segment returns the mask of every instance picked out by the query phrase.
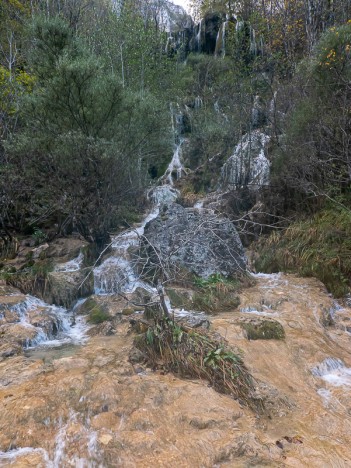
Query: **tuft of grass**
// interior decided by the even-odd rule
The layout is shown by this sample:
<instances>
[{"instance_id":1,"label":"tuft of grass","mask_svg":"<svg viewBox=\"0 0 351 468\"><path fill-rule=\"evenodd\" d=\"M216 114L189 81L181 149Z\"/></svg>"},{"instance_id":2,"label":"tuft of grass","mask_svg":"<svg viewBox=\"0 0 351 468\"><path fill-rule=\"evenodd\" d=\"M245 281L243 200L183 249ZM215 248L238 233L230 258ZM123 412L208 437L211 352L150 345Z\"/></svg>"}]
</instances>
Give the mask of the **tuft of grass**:
<instances>
[{"instance_id":1,"label":"tuft of grass","mask_svg":"<svg viewBox=\"0 0 351 468\"><path fill-rule=\"evenodd\" d=\"M42 294L45 289L48 274L52 271L54 267L51 259L40 260L34 263L32 259L28 259L27 263L19 270L5 270L0 276L1 278L5 280L7 284L17 288L26 293L33 293Z\"/></svg>"},{"instance_id":2,"label":"tuft of grass","mask_svg":"<svg viewBox=\"0 0 351 468\"><path fill-rule=\"evenodd\" d=\"M206 379L216 391L229 395L251 407L257 407L257 400L253 398L254 386L254 380L244 363L240 353L229 348L224 341L202 330L188 329L177 324L171 320L165 318L148 327L146 333L138 336L134 342L135 346L145 354L155 368L161 360L164 368L184 377Z\"/></svg>"},{"instance_id":3,"label":"tuft of grass","mask_svg":"<svg viewBox=\"0 0 351 468\"><path fill-rule=\"evenodd\" d=\"M241 284L238 280L231 280L223 277L219 274L215 274L206 279L196 277L193 282L197 289L197 290L193 297L193 307L197 310L202 310L210 313L228 310L238 307L240 300L237 294Z\"/></svg>"},{"instance_id":4,"label":"tuft of grass","mask_svg":"<svg viewBox=\"0 0 351 468\"><path fill-rule=\"evenodd\" d=\"M339 208L321 210L311 218L294 223L282 232L274 232L268 238L260 240L254 247L259 254L255 264L256 270L268 273L282 271L296 273L302 276L311 277L316 277L324 283L329 291L336 297L341 297L351 291L351 214L350 210Z\"/></svg>"}]
</instances>

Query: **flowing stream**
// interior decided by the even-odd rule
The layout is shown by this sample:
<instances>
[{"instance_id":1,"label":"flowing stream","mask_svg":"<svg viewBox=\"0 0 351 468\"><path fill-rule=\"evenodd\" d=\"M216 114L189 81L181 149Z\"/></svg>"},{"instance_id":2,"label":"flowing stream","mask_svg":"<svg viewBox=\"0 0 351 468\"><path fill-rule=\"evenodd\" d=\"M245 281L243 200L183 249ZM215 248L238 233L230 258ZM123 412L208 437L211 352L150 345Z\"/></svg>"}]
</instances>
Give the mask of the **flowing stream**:
<instances>
[{"instance_id":1,"label":"flowing stream","mask_svg":"<svg viewBox=\"0 0 351 468\"><path fill-rule=\"evenodd\" d=\"M238 309L210 317L212 330L225 338L230 346L238 347L257 382L257 392L266 404L266 413L256 414L236 400L218 393L201 381L176 379L173 375L139 368L130 362L128 353L133 347L133 337L123 323L114 336L98 336L87 340L88 327L83 318L70 311L44 302L29 295L21 295L8 310L18 318L18 326L34 332L23 346L36 349L32 355L16 357L0 362L0 466L26 466L94 468L113 466L219 467L224 466L351 466L351 432L349 394L351 385L350 335L347 325L351 312L350 308L339 306L326 292L318 281L312 278L298 278L292 275L259 273L254 275L255 285L242 291ZM173 202L179 194L173 183L184 173L180 142L175 148L173 157L159 186L152 188L147 195L153 207L140 224L112 238L110 253L94 271L95 295L107 297L122 293L130 293L140 287L155 295L157 290L140 278L135 267L135 256L146 225L159 214L160 204ZM285 332L284 340L249 340L242 324L257 324L267 321L279 322ZM56 271L64 273L78 271L84 259L80 256L57 267ZM175 316L207 320L207 316L199 311L196 315L184 309L174 309ZM326 315L334 320L331 326L324 325ZM50 355L50 348L63 350ZM64 347L75 345L75 352ZM203 200L196 207L203 210Z\"/></svg>"},{"instance_id":2,"label":"flowing stream","mask_svg":"<svg viewBox=\"0 0 351 468\"><path fill-rule=\"evenodd\" d=\"M160 204L171 203L177 198L179 193L174 187L174 181L179 179L182 175L184 170L181 160L181 148L183 141L181 140L175 147L172 159L161 181L163 185L157 186L149 190L148 197L152 204L150 212L145 216L140 225L129 229L122 233L112 238L110 255L93 271L94 277L94 294L99 295L111 295L121 293L132 293L139 287L157 296L157 290L151 285L140 279L136 266L136 252L146 224L158 216ZM86 342L88 326L85 321L84 317L75 314L75 306L71 310L48 304L30 295L25 295L22 301L10 307L9 311L17 317L18 327L18 332L25 329L24 336L31 336L25 338L23 344L26 349L31 349L39 346L47 348L82 344ZM57 265L54 271L64 273L69 273L77 271L82 267L84 254L80 253L78 257L65 263ZM36 312L40 311L40 319L38 319ZM2 317L0 313L0 321Z\"/></svg>"}]
</instances>

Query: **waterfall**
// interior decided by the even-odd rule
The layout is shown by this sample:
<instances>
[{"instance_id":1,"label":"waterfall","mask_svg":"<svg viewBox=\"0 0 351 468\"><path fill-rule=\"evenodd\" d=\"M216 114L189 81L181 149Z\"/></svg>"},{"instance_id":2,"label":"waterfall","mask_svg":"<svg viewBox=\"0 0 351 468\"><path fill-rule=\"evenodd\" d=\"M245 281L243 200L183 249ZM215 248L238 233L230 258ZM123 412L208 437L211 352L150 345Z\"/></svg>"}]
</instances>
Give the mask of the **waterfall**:
<instances>
[{"instance_id":1,"label":"waterfall","mask_svg":"<svg viewBox=\"0 0 351 468\"><path fill-rule=\"evenodd\" d=\"M181 147L184 140L181 140L176 146L173 155L172 159L162 179L166 180L169 185L173 187L174 181L179 180L182 176L184 172L184 168L181 161Z\"/></svg>"},{"instance_id":2,"label":"waterfall","mask_svg":"<svg viewBox=\"0 0 351 468\"><path fill-rule=\"evenodd\" d=\"M124 293L132 293L139 287L144 289L153 294L157 294L157 291L152 286L141 279L137 267L137 258L140 241L144 233L145 226L159 214L159 209L161 205L173 203L179 195L179 191L174 188L174 182L180 179L185 172L181 159L181 148L184 141L180 136L182 122L181 120L182 114L174 114L173 109L171 104L172 120L172 126L176 139L180 140L175 145L173 156L164 174L159 181L163 184L149 190L146 197L152 202L153 206L152 210L143 220L140 226L136 228L132 228L112 238L111 248L111 252L110 256L94 269L94 288L95 294L102 295Z\"/></svg>"},{"instance_id":3,"label":"waterfall","mask_svg":"<svg viewBox=\"0 0 351 468\"><path fill-rule=\"evenodd\" d=\"M225 57L226 49L225 51L226 43L226 35L228 23L228 19L226 21L222 23L219 30L217 34L215 50L215 56L220 56L223 58Z\"/></svg>"},{"instance_id":4,"label":"waterfall","mask_svg":"<svg viewBox=\"0 0 351 468\"><path fill-rule=\"evenodd\" d=\"M203 108L203 101L201 97L199 96L197 96L194 101L194 108L197 110L201 108L202 106Z\"/></svg>"},{"instance_id":5,"label":"waterfall","mask_svg":"<svg viewBox=\"0 0 351 468\"><path fill-rule=\"evenodd\" d=\"M203 20L201 19L198 26L198 32L196 36L196 48L197 52L201 52L201 38L202 24Z\"/></svg>"}]
</instances>

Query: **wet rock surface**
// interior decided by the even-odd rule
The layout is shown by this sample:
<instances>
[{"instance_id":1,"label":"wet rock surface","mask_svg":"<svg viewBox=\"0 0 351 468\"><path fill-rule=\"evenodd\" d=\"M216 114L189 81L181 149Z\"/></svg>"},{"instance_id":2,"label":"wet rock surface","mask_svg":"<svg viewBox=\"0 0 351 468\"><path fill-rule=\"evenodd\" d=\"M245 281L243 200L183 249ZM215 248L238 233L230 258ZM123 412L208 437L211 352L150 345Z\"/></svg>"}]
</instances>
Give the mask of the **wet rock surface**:
<instances>
[{"instance_id":1,"label":"wet rock surface","mask_svg":"<svg viewBox=\"0 0 351 468\"><path fill-rule=\"evenodd\" d=\"M43 299L50 304L56 304L68 308L72 307L77 300L81 297L85 297L90 294L92 294L94 290L93 283L93 277L89 273L88 269L79 270L70 272L61 272L55 271L48 273L46 289L43 295Z\"/></svg>"},{"instance_id":2,"label":"wet rock surface","mask_svg":"<svg viewBox=\"0 0 351 468\"><path fill-rule=\"evenodd\" d=\"M194 208L185 208L175 203L170 206L163 206L158 216L146 225L144 234L149 244L144 245L153 264L158 264L160 259L166 265L176 264L181 268L206 278L215 273L225 276L235 276L246 271L246 260L243 248L238 234L232 223L227 219L215 216L210 213L200 211ZM155 250L159 252L160 258L155 257Z\"/></svg>"},{"instance_id":3,"label":"wet rock surface","mask_svg":"<svg viewBox=\"0 0 351 468\"><path fill-rule=\"evenodd\" d=\"M280 466L349 466L351 462L351 447L349 390L351 385L349 370L351 366L349 333L338 327L338 316L334 314L335 325L324 326L320 319L325 310L336 306L317 280L296 278L289 275L256 275L257 284L241 293L241 308L210 317L211 329L225 337L229 345L240 348L245 362L257 381L256 398L265 404L265 410L258 415L231 398L217 393L205 381L181 379L174 375L151 371L133 345L135 334L130 332L128 316L115 326L116 334L109 336L93 336L85 346L28 353L9 357L0 364L0 466L78 466L89 467L130 466L147 467ZM248 340L239 323L245 319L264 320L265 314L275 314L273 319L282 325L286 335L284 340ZM346 307L339 314L343 322L351 314L351 310Z\"/></svg>"},{"instance_id":4,"label":"wet rock surface","mask_svg":"<svg viewBox=\"0 0 351 468\"><path fill-rule=\"evenodd\" d=\"M257 190L261 187L269 183L270 169L270 163L265 154L265 148L271 138L259 130L254 130L250 133L248 133L243 136L236 147L233 154L226 162L222 168L221 173L221 186L227 189L237 189L247 185L251 190Z\"/></svg>"}]
</instances>

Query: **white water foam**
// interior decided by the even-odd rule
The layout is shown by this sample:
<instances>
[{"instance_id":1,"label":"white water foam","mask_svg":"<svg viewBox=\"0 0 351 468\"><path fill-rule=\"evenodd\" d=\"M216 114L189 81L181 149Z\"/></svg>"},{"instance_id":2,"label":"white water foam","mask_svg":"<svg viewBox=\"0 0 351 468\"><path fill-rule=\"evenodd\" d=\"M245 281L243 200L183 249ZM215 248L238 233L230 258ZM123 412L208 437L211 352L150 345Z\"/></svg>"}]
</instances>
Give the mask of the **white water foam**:
<instances>
[{"instance_id":1,"label":"white water foam","mask_svg":"<svg viewBox=\"0 0 351 468\"><path fill-rule=\"evenodd\" d=\"M58 264L55 266L54 271L59 272L72 272L79 271L83 263L84 257L84 255L81 251L78 256L75 258L69 261L64 263Z\"/></svg>"},{"instance_id":2,"label":"white water foam","mask_svg":"<svg viewBox=\"0 0 351 468\"><path fill-rule=\"evenodd\" d=\"M47 451L41 448L24 447L22 448L14 449L7 452L0 451L0 466L10 466L16 462L17 458L26 456L37 453L41 454L43 459L45 462L47 467L54 468L49 459L49 455L48 455Z\"/></svg>"},{"instance_id":3,"label":"white water foam","mask_svg":"<svg viewBox=\"0 0 351 468\"><path fill-rule=\"evenodd\" d=\"M73 325L73 312L68 312L66 308L50 305L39 299L28 294L25 300L11 307L10 310L16 314L18 318L18 323L27 328L33 329L36 333L35 337L26 341L25 348L30 348L40 346L56 347L66 343L77 344L81 344L85 342L87 338L86 332L89 328L83 317L77 317ZM43 315L43 320L47 319L50 326L45 329L41 326L37 326L30 323L29 312L38 310L38 316Z\"/></svg>"},{"instance_id":4,"label":"white water foam","mask_svg":"<svg viewBox=\"0 0 351 468\"><path fill-rule=\"evenodd\" d=\"M241 308L240 311L242 313L257 315L261 316L276 317L280 315L276 312L269 312L270 308L266 306L262 306L267 310L257 310L256 308L252 307Z\"/></svg>"},{"instance_id":5,"label":"white water foam","mask_svg":"<svg viewBox=\"0 0 351 468\"><path fill-rule=\"evenodd\" d=\"M347 368L343 362L343 361L337 358L326 358L323 362L312 369L312 373L313 375L322 379L331 385L337 387L345 386L350 387L351 385L351 368Z\"/></svg>"}]
</instances>

